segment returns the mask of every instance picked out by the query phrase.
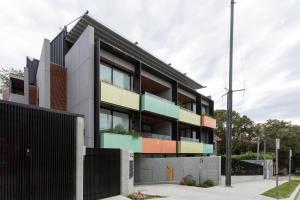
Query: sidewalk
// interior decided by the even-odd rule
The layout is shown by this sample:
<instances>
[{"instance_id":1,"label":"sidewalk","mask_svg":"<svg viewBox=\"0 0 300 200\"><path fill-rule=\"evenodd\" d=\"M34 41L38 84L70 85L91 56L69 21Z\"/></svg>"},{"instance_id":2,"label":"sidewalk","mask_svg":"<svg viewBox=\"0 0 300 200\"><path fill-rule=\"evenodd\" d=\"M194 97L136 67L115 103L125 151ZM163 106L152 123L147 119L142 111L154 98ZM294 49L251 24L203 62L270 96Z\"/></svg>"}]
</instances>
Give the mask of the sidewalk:
<instances>
[{"instance_id":1,"label":"sidewalk","mask_svg":"<svg viewBox=\"0 0 300 200\"><path fill-rule=\"evenodd\" d=\"M270 180L263 180L259 181L244 183L239 183L232 186L233 187L218 186L210 188L204 188L184 186L171 184L157 185L153 185L137 186L136 190L143 193L157 195L165 196L168 197L163 199L182 200L200 199L211 200L215 200L219 199L224 200L271 200L272 198L267 197L260 195L260 194L269 189L275 186L275 182Z\"/></svg>"}]
</instances>

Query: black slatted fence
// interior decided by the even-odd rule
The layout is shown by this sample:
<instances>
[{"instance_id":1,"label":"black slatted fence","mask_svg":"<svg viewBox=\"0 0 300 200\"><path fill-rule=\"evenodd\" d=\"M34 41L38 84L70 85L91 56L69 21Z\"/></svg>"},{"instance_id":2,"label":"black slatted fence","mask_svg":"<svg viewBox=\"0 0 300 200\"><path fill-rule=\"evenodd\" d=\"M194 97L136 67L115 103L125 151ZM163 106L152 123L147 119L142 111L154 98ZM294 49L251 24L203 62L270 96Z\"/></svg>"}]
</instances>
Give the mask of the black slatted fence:
<instances>
[{"instance_id":1,"label":"black slatted fence","mask_svg":"<svg viewBox=\"0 0 300 200\"><path fill-rule=\"evenodd\" d=\"M120 194L120 149L103 149L97 148L93 149L91 148L87 148L84 163L84 200L93 200L100 199Z\"/></svg>"},{"instance_id":2,"label":"black slatted fence","mask_svg":"<svg viewBox=\"0 0 300 200\"><path fill-rule=\"evenodd\" d=\"M0 200L73 200L75 196L75 165L75 153L76 116L75 115L59 112L54 112L49 110L36 108L4 101L0 101Z\"/></svg>"},{"instance_id":3,"label":"black slatted fence","mask_svg":"<svg viewBox=\"0 0 300 200\"><path fill-rule=\"evenodd\" d=\"M251 163L244 161L233 159L232 160L232 175L242 175L246 176L251 175L263 175L263 166L259 164ZM222 157L221 162L221 174L224 175L225 175L226 159L225 157Z\"/></svg>"}]
</instances>

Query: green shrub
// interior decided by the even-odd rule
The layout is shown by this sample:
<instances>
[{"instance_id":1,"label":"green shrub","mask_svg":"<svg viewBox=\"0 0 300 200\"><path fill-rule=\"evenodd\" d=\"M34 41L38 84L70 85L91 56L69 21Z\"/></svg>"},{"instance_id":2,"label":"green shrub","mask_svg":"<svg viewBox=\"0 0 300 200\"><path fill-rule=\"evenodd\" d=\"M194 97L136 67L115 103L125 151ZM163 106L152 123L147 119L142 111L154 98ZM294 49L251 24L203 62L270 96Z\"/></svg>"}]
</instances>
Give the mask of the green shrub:
<instances>
[{"instance_id":1,"label":"green shrub","mask_svg":"<svg viewBox=\"0 0 300 200\"><path fill-rule=\"evenodd\" d=\"M192 186L196 186L196 182L191 175L188 175L186 176L181 180L179 184L182 185Z\"/></svg>"},{"instance_id":2,"label":"green shrub","mask_svg":"<svg viewBox=\"0 0 300 200\"><path fill-rule=\"evenodd\" d=\"M209 180L206 180L202 183L199 184L198 187L209 188L209 187L213 187L214 186L214 182L213 181L208 179Z\"/></svg>"},{"instance_id":3,"label":"green shrub","mask_svg":"<svg viewBox=\"0 0 300 200\"><path fill-rule=\"evenodd\" d=\"M256 160L257 158L257 154L254 152L248 152L238 155L232 155L232 159L241 160ZM274 153L269 152L267 153L266 154L266 159L269 160L273 160L274 158ZM264 157L263 153L260 153L259 158L261 160L265 159L264 158Z\"/></svg>"},{"instance_id":4,"label":"green shrub","mask_svg":"<svg viewBox=\"0 0 300 200\"><path fill-rule=\"evenodd\" d=\"M133 130L129 130L129 131L124 128L122 127L124 126L118 125L113 129L101 130L101 132L113 133L117 134L126 135L130 135L134 138L138 138L141 137L141 133L139 132L137 132Z\"/></svg>"}]
</instances>

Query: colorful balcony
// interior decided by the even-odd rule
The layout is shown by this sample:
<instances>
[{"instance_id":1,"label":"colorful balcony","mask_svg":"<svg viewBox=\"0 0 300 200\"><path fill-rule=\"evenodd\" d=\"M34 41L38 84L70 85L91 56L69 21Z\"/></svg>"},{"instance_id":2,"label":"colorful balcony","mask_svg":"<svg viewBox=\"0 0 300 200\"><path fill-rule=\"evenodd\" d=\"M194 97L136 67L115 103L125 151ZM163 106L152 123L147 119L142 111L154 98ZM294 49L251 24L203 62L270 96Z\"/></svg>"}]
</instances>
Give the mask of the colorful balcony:
<instances>
[{"instance_id":1,"label":"colorful balcony","mask_svg":"<svg viewBox=\"0 0 300 200\"><path fill-rule=\"evenodd\" d=\"M139 94L120 88L112 85L105 82L101 82L101 101L112 104L116 105L135 110L139 110Z\"/></svg>"},{"instance_id":2,"label":"colorful balcony","mask_svg":"<svg viewBox=\"0 0 300 200\"><path fill-rule=\"evenodd\" d=\"M176 141L166 140L154 138L143 138L142 141L142 152L145 153L176 153Z\"/></svg>"},{"instance_id":3,"label":"colorful balcony","mask_svg":"<svg viewBox=\"0 0 300 200\"><path fill-rule=\"evenodd\" d=\"M135 138L130 135L110 133L108 132L100 133L101 139L101 148L106 148L119 149L131 151L138 153L141 153L142 151L142 137Z\"/></svg>"},{"instance_id":4,"label":"colorful balcony","mask_svg":"<svg viewBox=\"0 0 300 200\"><path fill-rule=\"evenodd\" d=\"M201 125L209 128L216 129L216 119L213 118L208 116L202 116L201 119Z\"/></svg>"},{"instance_id":5,"label":"colorful balcony","mask_svg":"<svg viewBox=\"0 0 300 200\"><path fill-rule=\"evenodd\" d=\"M160 97L154 95L149 93L146 93L142 95L141 100L141 109L142 111L146 111L158 114L169 117L177 119L179 118L179 107L172 102Z\"/></svg>"},{"instance_id":6,"label":"colorful balcony","mask_svg":"<svg viewBox=\"0 0 300 200\"><path fill-rule=\"evenodd\" d=\"M179 121L190 124L198 126L200 126L201 119L200 115L198 115L194 113L192 113L192 112L181 108L179 114Z\"/></svg>"},{"instance_id":7,"label":"colorful balcony","mask_svg":"<svg viewBox=\"0 0 300 200\"><path fill-rule=\"evenodd\" d=\"M178 153L202 153L203 151L203 144L198 142L186 141L178 141Z\"/></svg>"},{"instance_id":8,"label":"colorful balcony","mask_svg":"<svg viewBox=\"0 0 300 200\"><path fill-rule=\"evenodd\" d=\"M203 144L203 153L206 154L212 154L213 152L213 144Z\"/></svg>"}]
</instances>

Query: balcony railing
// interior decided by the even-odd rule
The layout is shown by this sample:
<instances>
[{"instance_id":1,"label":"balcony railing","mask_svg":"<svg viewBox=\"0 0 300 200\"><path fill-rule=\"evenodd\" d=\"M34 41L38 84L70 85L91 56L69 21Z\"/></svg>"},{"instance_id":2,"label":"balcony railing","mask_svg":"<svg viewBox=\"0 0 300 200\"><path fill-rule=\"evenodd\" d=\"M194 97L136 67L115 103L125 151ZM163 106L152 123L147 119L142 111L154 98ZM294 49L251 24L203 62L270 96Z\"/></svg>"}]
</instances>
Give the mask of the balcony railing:
<instances>
[{"instance_id":1,"label":"balcony railing","mask_svg":"<svg viewBox=\"0 0 300 200\"><path fill-rule=\"evenodd\" d=\"M199 142L199 139L192 138L186 137L181 137L179 138L183 141L197 142Z\"/></svg>"},{"instance_id":2,"label":"balcony railing","mask_svg":"<svg viewBox=\"0 0 300 200\"><path fill-rule=\"evenodd\" d=\"M121 88L102 81L101 84L101 91L100 89L101 95L101 101L127 108L129 108L135 110L139 110L140 101L139 94Z\"/></svg>"},{"instance_id":3,"label":"balcony railing","mask_svg":"<svg viewBox=\"0 0 300 200\"><path fill-rule=\"evenodd\" d=\"M129 135L121 134L106 132L100 132L100 136L101 140L100 139L101 144L101 148L107 148L118 149L127 150L139 153L143 152L142 151L142 137L140 137L134 138L133 136Z\"/></svg>"},{"instance_id":4,"label":"balcony railing","mask_svg":"<svg viewBox=\"0 0 300 200\"><path fill-rule=\"evenodd\" d=\"M201 126L203 126L214 129L216 128L216 119L213 118L209 116L204 115L204 116L201 117Z\"/></svg>"},{"instance_id":5,"label":"balcony railing","mask_svg":"<svg viewBox=\"0 0 300 200\"><path fill-rule=\"evenodd\" d=\"M203 144L198 142L192 141L178 141L178 153L195 153L199 154L203 152Z\"/></svg>"},{"instance_id":6,"label":"balcony railing","mask_svg":"<svg viewBox=\"0 0 300 200\"><path fill-rule=\"evenodd\" d=\"M141 109L142 111L146 111L162 115L173 118L178 119L179 117L179 108L175 103L163 98L157 96L146 92L146 93L142 95L141 102Z\"/></svg>"},{"instance_id":7,"label":"balcony railing","mask_svg":"<svg viewBox=\"0 0 300 200\"><path fill-rule=\"evenodd\" d=\"M198 126L200 126L201 119L200 115L198 115L189 110L181 108L180 109L179 121L190 124Z\"/></svg>"},{"instance_id":8,"label":"balcony railing","mask_svg":"<svg viewBox=\"0 0 300 200\"><path fill-rule=\"evenodd\" d=\"M142 137L147 138L161 139L164 140L171 140L171 136L167 135L158 134L148 133L142 133Z\"/></svg>"}]
</instances>

